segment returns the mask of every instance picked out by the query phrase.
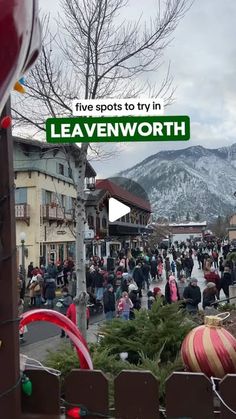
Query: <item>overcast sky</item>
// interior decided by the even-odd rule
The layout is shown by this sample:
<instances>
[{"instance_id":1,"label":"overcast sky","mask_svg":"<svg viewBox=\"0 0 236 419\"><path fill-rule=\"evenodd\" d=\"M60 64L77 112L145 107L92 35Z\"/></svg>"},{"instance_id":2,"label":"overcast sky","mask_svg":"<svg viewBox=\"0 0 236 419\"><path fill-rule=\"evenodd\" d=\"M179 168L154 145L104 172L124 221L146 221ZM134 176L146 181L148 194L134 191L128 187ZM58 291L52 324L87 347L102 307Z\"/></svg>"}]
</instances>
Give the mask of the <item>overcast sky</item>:
<instances>
[{"instance_id":1,"label":"overcast sky","mask_svg":"<svg viewBox=\"0 0 236 419\"><path fill-rule=\"evenodd\" d=\"M99 176L107 177L119 171L130 167L142 160L146 157L164 149L184 148L193 145L200 145L211 148L215 148L232 144L236 141L236 7L236 0L195 0L191 8L180 23L174 34L174 39L165 51L164 58L163 72L170 60L171 64L171 70L176 88L174 104L166 109L166 114L189 115L191 119L191 140L186 143L176 143L172 142L166 143L157 142L143 143L132 143L121 147L123 151L119 153L110 161L93 164ZM126 19L133 20L143 12L144 18L155 14L156 0L131 0L125 11ZM59 10L59 0L40 0L41 10L50 11L53 19ZM159 73L151 75L154 81L161 79L163 73Z\"/></svg>"}]
</instances>

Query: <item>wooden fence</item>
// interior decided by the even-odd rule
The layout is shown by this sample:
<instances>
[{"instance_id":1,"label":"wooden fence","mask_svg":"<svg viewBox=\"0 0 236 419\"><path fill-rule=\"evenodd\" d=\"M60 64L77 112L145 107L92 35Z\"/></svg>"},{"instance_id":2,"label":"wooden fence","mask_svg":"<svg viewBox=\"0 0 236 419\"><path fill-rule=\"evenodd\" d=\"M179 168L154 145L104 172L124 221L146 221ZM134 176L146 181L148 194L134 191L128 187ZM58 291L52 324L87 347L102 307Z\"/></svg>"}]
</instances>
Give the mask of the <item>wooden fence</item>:
<instances>
[{"instance_id":1,"label":"wooden fence","mask_svg":"<svg viewBox=\"0 0 236 419\"><path fill-rule=\"evenodd\" d=\"M114 382L114 409L109 409L109 389L108 380L101 371L73 370L66 378L64 385L65 390L62 396L70 409L76 405L84 405L90 413L85 419L97 419L104 417L118 419L159 419L163 418L176 419L230 419L235 417L214 394L211 381L201 373L173 373L166 382L166 390L165 409L161 409L159 405L158 388L158 382L150 372L140 371L123 371L116 378ZM41 370L27 370L26 374L32 382L32 396L22 395L22 419L54 419L65 418L61 405L60 383L58 377ZM218 390L222 398L231 409L236 410L236 375L228 375L218 384Z\"/></svg>"}]
</instances>

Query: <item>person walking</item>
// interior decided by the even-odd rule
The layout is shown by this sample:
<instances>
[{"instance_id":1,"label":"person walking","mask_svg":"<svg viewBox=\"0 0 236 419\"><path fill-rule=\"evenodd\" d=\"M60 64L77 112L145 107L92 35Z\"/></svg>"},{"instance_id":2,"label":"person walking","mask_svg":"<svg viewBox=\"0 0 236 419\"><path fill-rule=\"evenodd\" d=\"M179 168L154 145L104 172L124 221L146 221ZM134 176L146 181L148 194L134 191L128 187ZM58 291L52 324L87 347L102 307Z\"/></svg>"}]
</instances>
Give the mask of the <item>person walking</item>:
<instances>
[{"instance_id":1,"label":"person walking","mask_svg":"<svg viewBox=\"0 0 236 419\"><path fill-rule=\"evenodd\" d=\"M151 266L151 277L153 281L155 281L157 276L157 261L155 256L153 255L151 259L150 268Z\"/></svg>"},{"instance_id":2,"label":"person walking","mask_svg":"<svg viewBox=\"0 0 236 419\"><path fill-rule=\"evenodd\" d=\"M218 273L214 267L213 266L210 268L210 272L206 272L204 276L204 279L205 277L207 283L210 282L215 284L217 291L217 297L219 298L220 291L221 285L221 279Z\"/></svg>"},{"instance_id":3,"label":"person walking","mask_svg":"<svg viewBox=\"0 0 236 419\"><path fill-rule=\"evenodd\" d=\"M173 276L175 276L176 268L176 261L173 259L171 263L171 269Z\"/></svg>"},{"instance_id":4,"label":"person walking","mask_svg":"<svg viewBox=\"0 0 236 419\"><path fill-rule=\"evenodd\" d=\"M141 308L141 301L139 297L138 296L138 288L136 284L132 283L130 283L128 289L129 293L129 297L132 303L133 303L133 307L130 311L130 319L132 319L135 317L134 310L140 310Z\"/></svg>"},{"instance_id":5,"label":"person walking","mask_svg":"<svg viewBox=\"0 0 236 419\"><path fill-rule=\"evenodd\" d=\"M119 300L117 309L118 313L119 316L124 320L129 320L130 316L130 311L133 307L133 304L129 297L127 292L123 292L122 294L122 298Z\"/></svg>"},{"instance_id":6,"label":"person walking","mask_svg":"<svg viewBox=\"0 0 236 419\"><path fill-rule=\"evenodd\" d=\"M133 278L136 283L138 287L139 293L139 297L142 298L142 287L144 279L143 277L142 266L141 262L139 262L135 268L133 272Z\"/></svg>"},{"instance_id":7,"label":"person walking","mask_svg":"<svg viewBox=\"0 0 236 419\"><path fill-rule=\"evenodd\" d=\"M183 296L184 290L186 287L186 279L185 275L181 274L179 280L177 284L178 288L178 289L180 300L183 300Z\"/></svg>"},{"instance_id":8,"label":"person walking","mask_svg":"<svg viewBox=\"0 0 236 419\"><path fill-rule=\"evenodd\" d=\"M104 281L103 274L102 276L101 269L97 266L95 267L94 278L94 284L95 288L96 300L101 303L101 302L103 298L104 289L103 285Z\"/></svg>"},{"instance_id":9,"label":"person walking","mask_svg":"<svg viewBox=\"0 0 236 419\"><path fill-rule=\"evenodd\" d=\"M166 257L165 260L165 268L166 280L168 280L169 276L171 273L171 267L169 257Z\"/></svg>"},{"instance_id":10,"label":"person walking","mask_svg":"<svg viewBox=\"0 0 236 419\"><path fill-rule=\"evenodd\" d=\"M59 312L64 315L66 316L67 311L69 307L72 303L73 301L72 297L69 293L69 291L67 287L63 287L62 290L62 296L58 301L56 305L58 308L59 306ZM65 336L65 332L62 328L60 338L64 338Z\"/></svg>"},{"instance_id":11,"label":"person walking","mask_svg":"<svg viewBox=\"0 0 236 419\"><path fill-rule=\"evenodd\" d=\"M161 281L163 277L162 278L163 272L163 263L161 259L159 257L157 267L158 281Z\"/></svg>"},{"instance_id":12,"label":"person walking","mask_svg":"<svg viewBox=\"0 0 236 419\"><path fill-rule=\"evenodd\" d=\"M108 284L106 289L103 295L103 304L105 316L106 320L112 320L114 317L115 319L116 309L116 303L114 290L112 285L110 284Z\"/></svg>"},{"instance_id":13,"label":"person walking","mask_svg":"<svg viewBox=\"0 0 236 419\"><path fill-rule=\"evenodd\" d=\"M147 290L149 290L149 285L150 287L149 280L150 270L150 266L147 261L145 261L142 266L142 272L144 281L143 286L144 284L144 287L146 282Z\"/></svg>"},{"instance_id":14,"label":"person walking","mask_svg":"<svg viewBox=\"0 0 236 419\"><path fill-rule=\"evenodd\" d=\"M227 266L225 266L222 278L221 277L221 282L220 289L223 289L223 291L227 299L229 298L229 286L232 285L232 276L230 268ZM229 304L229 299L228 302Z\"/></svg>"},{"instance_id":15,"label":"person walking","mask_svg":"<svg viewBox=\"0 0 236 419\"><path fill-rule=\"evenodd\" d=\"M165 287L165 299L167 304L171 304L178 301L180 298L178 289L176 281L174 276L172 275L171 275L168 280Z\"/></svg>"},{"instance_id":16,"label":"person walking","mask_svg":"<svg viewBox=\"0 0 236 419\"><path fill-rule=\"evenodd\" d=\"M183 260L183 266L185 273L186 278L191 277L192 272L194 264L192 257L190 254L187 254Z\"/></svg>"},{"instance_id":17,"label":"person walking","mask_svg":"<svg viewBox=\"0 0 236 419\"><path fill-rule=\"evenodd\" d=\"M29 292L30 301L29 306L35 306L36 300L36 298L35 289L38 283L37 280L37 275L36 275L31 278L28 286Z\"/></svg>"},{"instance_id":18,"label":"person walking","mask_svg":"<svg viewBox=\"0 0 236 419\"><path fill-rule=\"evenodd\" d=\"M57 268L54 263L53 261L50 261L47 267L46 271L50 278L56 279L57 277Z\"/></svg>"},{"instance_id":19,"label":"person walking","mask_svg":"<svg viewBox=\"0 0 236 419\"><path fill-rule=\"evenodd\" d=\"M198 311L198 305L201 301L201 292L199 286L197 285L198 281L196 278L192 277L190 280L189 284L184 290L183 295L184 301L186 304L186 310L191 314L196 314Z\"/></svg>"},{"instance_id":20,"label":"person walking","mask_svg":"<svg viewBox=\"0 0 236 419\"><path fill-rule=\"evenodd\" d=\"M218 265L219 255L216 249L214 249L212 253L213 263L215 268L218 269Z\"/></svg>"},{"instance_id":21,"label":"person walking","mask_svg":"<svg viewBox=\"0 0 236 419\"><path fill-rule=\"evenodd\" d=\"M44 305L49 307L47 308L53 308L53 303L56 296L56 292L55 294L56 288L56 283L55 279L49 276L49 274L45 274L44 278L45 282L44 289L44 294L46 302Z\"/></svg>"},{"instance_id":22,"label":"person walking","mask_svg":"<svg viewBox=\"0 0 236 419\"><path fill-rule=\"evenodd\" d=\"M203 291L203 309L205 310L206 307L211 307L213 306L217 296L217 290L216 286L214 282L208 282L206 287Z\"/></svg>"},{"instance_id":23,"label":"person walking","mask_svg":"<svg viewBox=\"0 0 236 419\"><path fill-rule=\"evenodd\" d=\"M77 318L76 309L76 305L73 299L73 302L72 302L67 310L66 315L77 327ZM86 312L87 326L87 330L89 326L90 312L88 307L86 307Z\"/></svg>"}]
</instances>

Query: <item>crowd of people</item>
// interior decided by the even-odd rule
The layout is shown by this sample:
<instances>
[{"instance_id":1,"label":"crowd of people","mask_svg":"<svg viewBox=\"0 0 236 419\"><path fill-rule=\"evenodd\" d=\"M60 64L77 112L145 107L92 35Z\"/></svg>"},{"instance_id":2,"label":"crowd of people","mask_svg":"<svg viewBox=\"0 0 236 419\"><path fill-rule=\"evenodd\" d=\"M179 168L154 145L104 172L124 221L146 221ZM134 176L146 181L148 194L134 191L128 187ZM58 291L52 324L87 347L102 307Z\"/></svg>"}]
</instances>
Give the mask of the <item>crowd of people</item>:
<instances>
[{"instance_id":1,"label":"crowd of people","mask_svg":"<svg viewBox=\"0 0 236 419\"><path fill-rule=\"evenodd\" d=\"M186 243L176 243L168 249L166 247L153 250L147 249L144 254L136 249L135 254L128 251L120 251L111 269L107 270L103 259L96 257L91 258L86 268L86 283L89 300L87 310L87 321L93 312L104 312L106 320L110 320L116 317L126 320L133 319L136 311L145 305L142 303L143 291L146 290L147 300L147 309L150 309L154 301L158 300L162 304L169 304L180 302L182 308L192 315L198 312L200 302L203 309L214 306L219 298L222 289L227 301L229 297L229 287L234 281L234 264L227 256L230 252L230 245L223 245L219 241L211 243L194 243L190 241ZM21 280L21 266L19 273L20 295L19 311L21 310L26 290L29 294L29 307L44 307L53 309L56 296L56 289L61 288L61 297L56 305L60 312L75 321L75 306L72 299L76 294L76 283L74 265L73 260L69 259L61 263L49 262L48 266L34 267L32 263L28 266L27 283ZM193 276L194 258L198 264L198 269L203 271L206 285L202 293L198 284L197 275ZM60 337L64 337L63 331Z\"/></svg>"}]
</instances>

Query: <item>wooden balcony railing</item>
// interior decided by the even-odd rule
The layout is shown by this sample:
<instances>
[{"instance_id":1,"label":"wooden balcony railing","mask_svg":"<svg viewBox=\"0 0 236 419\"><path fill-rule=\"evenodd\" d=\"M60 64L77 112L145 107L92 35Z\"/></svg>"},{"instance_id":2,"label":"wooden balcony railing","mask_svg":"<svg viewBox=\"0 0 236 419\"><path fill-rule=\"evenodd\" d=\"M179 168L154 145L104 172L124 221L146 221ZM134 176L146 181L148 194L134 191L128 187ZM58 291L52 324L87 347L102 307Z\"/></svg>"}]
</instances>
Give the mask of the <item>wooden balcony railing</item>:
<instances>
[{"instance_id":1,"label":"wooden balcony railing","mask_svg":"<svg viewBox=\"0 0 236 419\"><path fill-rule=\"evenodd\" d=\"M65 406L69 409L76 405L83 406L94 413L87 418L97 417L104 417L116 419L159 419L163 418L220 419L226 419L235 418L234 413L228 409L236 410L236 399L235 395L236 375L227 375L223 380L217 380L216 387L222 401L215 395L211 381L203 373L195 373L177 372L172 374L165 383L165 395L161 408L159 404L160 391L158 381L149 371L122 371L114 380L113 408L109 409L109 388L108 380L101 371L73 370L66 378L64 383L63 398L65 402ZM50 418L63 418L60 400L60 383L58 378L42 370L27 370L26 375L31 379L33 392L30 397L22 394L22 419L36 418L41 419ZM7 417L6 412L1 412L3 418Z\"/></svg>"},{"instance_id":2,"label":"wooden balcony railing","mask_svg":"<svg viewBox=\"0 0 236 419\"><path fill-rule=\"evenodd\" d=\"M15 204L15 216L16 220L20 220L25 221L29 226L30 216L30 206L27 204Z\"/></svg>"},{"instance_id":3,"label":"wooden balcony railing","mask_svg":"<svg viewBox=\"0 0 236 419\"><path fill-rule=\"evenodd\" d=\"M65 208L61 207L58 205L52 205L48 204L46 205L42 205L41 208L41 217L47 220L52 221L64 220L65 218Z\"/></svg>"}]
</instances>

